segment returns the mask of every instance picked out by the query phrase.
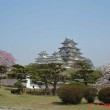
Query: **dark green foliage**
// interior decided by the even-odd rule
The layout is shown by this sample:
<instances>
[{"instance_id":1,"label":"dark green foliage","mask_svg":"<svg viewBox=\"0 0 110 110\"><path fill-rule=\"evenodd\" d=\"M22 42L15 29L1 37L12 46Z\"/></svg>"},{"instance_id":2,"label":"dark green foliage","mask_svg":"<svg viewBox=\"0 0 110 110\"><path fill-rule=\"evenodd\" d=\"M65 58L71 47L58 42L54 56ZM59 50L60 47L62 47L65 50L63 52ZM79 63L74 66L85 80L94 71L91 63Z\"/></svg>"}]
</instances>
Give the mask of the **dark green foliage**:
<instances>
[{"instance_id":1,"label":"dark green foliage","mask_svg":"<svg viewBox=\"0 0 110 110\"><path fill-rule=\"evenodd\" d=\"M83 97L85 95L86 85L83 83L77 82L73 82L69 84L69 85L77 87L80 87L81 88L83 92Z\"/></svg>"},{"instance_id":2,"label":"dark green foliage","mask_svg":"<svg viewBox=\"0 0 110 110\"><path fill-rule=\"evenodd\" d=\"M68 85L71 85L75 86L84 87L85 89L86 85L83 83L77 82L73 82Z\"/></svg>"},{"instance_id":3,"label":"dark green foliage","mask_svg":"<svg viewBox=\"0 0 110 110\"><path fill-rule=\"evenodd\" d=\"M24 86L23 86L21 81L18 81L13 85L18 88L18 92L19 90L22 94L23 92L23 90Z\"/></svg>"},{"instance_id":4,"label":"dark green foliage","mask_svg":"<svg viewBox=\"0 0 110 110\"><path fill-rule=\"evenodd\" d=\"M17 88L19 89L17 90L21 92L19 93L23 93L23 88L24 88L22 84L23 80L24 78L25 80L27 70L24 66L17 64L16 64L12 66L12 70L8 73L8 77L13 79L17 79L18 81L13 85Z\"/></svg>"},{"instance_id":5,"label":"dark green foliage","mask_svg":"<svg viewBox=\"0 0 110 110\"><path fill-rule=\"evenodd\" d=\"M8 67L4 65L0 65L0 73L4 74L5 73L7 72Z\"/></svg>"},{"instance_id":6,"label":"dark green foliage","mask_svg":"<svg viewBox=\"0 0 110 110\"><path fill-rule=\"evenodd\" d=\"M22 82L21 81L18 81L13 85L18 88L23 88Z\"/></svg>"},{"instance_id":7,"label":"dark green foliage","mask_svg":"<svg viewBox=\"0 0 110 110\"><path fill-rule=\"evenodd\" d=\"M98 99L101 101L105 103L110 103L110 87L106 87L106 88L101 89L98 94Z\"/></svg>"},{"instance_id":8,"label":"dark green foliage","mask_svg":"<svg viewBox=\"0 0 110 110\"><path fill-rule=\"evenodd\" d=\"M75 63L75 67L76 71L73 75L72 73L72 76L71 76L73 80L76 79L84 79L84 84L87 85L88 83L88 79L89 79L88 75L93 72L93 65L90 64L85 61L78 61Z\"/></svg>"},{"instance_id":9,"label":"dark green foliage","mask_svg":"<svg viewBox=\"0 0 110 110\"><path fill-rule=\"evenodd\" d=\"M62 68L62 64L58 63L50 63L48 64L38 64L40 65L34 64L28 65L27 67L29 71L28 73L31 73L32 78L34 83L37 83L40 87L43 83L45 86L45 88L49 90L48 84L49 86L49 84L53 86L53 95L56 95L56 89L58 81L61 79L60 71L61 72L65 70Z\"/></svg>"},{"instance_id":10,"label":"dark green foliage","mask_svg":"<svg viewBox=\"0 0 110 110\"><path fill-rule=\"evenodd\" d=\"M56 90L58 81L60 80L61 76L62 75L58 74L62 72L66 70L63 68L62 69L62 64L60 63L50 63L49 66L50 70L50 74L48 80L49 78L48 83L49 83L53 85L53 95L56 95Z\"/></svg>"},{"instance_id":11,"label":"dark green foliage","mask_svg":"<svg viewBox=\"0 0 110 110\"><path fill-rule=\"evenodd\" d=\"M88 103L93 103L95 100L95 98L97 94L98 90L95 88L91 87L87 87L85 91L85 96L84 96Z\"/></svg>"},{"instance_id":12,"label":"dark green foliage","mask_svg":"<svg viewBox=\"0 0 110 110\"><path fill-rule=\"evenodd\" d=\"M87 79L88 83L94 84L97 80L103 76L103 74L101 70L97 69L92 72L93 73L88 74L88 81Z\"/></svg>"},{"instance_id":13,"label":"dark green foliage","mask_svg":"<svg viewBox=\"0 0 110 110\"><path fill-rule=\"evenodd\" d=\"M77 61L75 64L75 69L76 69L73 73L72 75L71 73L71 78L72 80L79 79L83 79L84 81L82 82L86 85L88 85L88 83L94 84L97 80L98 79L102 76L102 71L100 70L94 70L94 68L92 64L85 61Z\"/></svg>"},{"instance_id":14,"label":"dark green foliage","mask_svg":"<svg viewBox=\"0 0 110 110\"><path fill-rule=\"evenodd\" d=\"M77 86L67 85L65 85L63 86L59 88L58 87L57 93L59 97L62 101L63 103L68 104L77 104L81 103L82 98L83 96L83 92L81 88Z\"/></svg>"},{"instance_id":15,"label":"dark green foliage","mask_svg":"<svg viewBox=\"0 0 110 110\"><path fill-rule=\"evenodd\" d=\"M84 70L88 70L89 68L89 70L93 68L93 64L92 63L88 63L88 62L84 60L85 61L78 61L80 60L76 61L75 66L75 68Z\"/></svg>"},{"instance_id":16,"label":"dark green foliage","mask_svg":"<svg viewBox=\"0 0 110 110\"><path fill-rule=\"evenodd\" d=\"M6 73L8 69L8 67L4 65L0 65L0 88L1 86L1 79L6 78L7 77Z\"/></svg>"},{"instance_id":17,"label":"dark green foliage","mask_svg":"<svg viewBox=\"0 0 110 110\"><path fill-rule=\"evenodd\" d=\"M11 93L14 94L20 94L20 89L11 89Z\"/></svg>"},{"instance_id":18,"label":"dark green foliage","mask_svg":"<svg viewBox=\"0 0 110 110\"><path fill-rule=\"evenodd\" d=\"M20 80L25 79L26 75L27 69L21 65L17 64L16 64L12 66L12 70L9 72L8 73L8 77L14 79Z\"/></svg>"}]
</instances>

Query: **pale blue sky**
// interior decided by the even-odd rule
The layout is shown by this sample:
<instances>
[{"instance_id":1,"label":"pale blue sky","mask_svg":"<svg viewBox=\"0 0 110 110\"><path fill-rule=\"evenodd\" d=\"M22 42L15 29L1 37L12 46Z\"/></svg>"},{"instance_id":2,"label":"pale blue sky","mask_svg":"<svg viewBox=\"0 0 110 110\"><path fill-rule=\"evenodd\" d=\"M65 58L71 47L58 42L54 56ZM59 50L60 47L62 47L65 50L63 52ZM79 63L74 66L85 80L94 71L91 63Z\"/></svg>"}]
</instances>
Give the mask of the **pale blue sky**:
<instances>
[{"instance_id":1,"label":"pale blue sky","mask_svg":"<svg viewBox=\"0 0 110 110\"><path fill-rule=\"evenodd\" d=\"M100 66L106 63L110 63L110 0L0 0L0 49L3 50L7 51L12 53L17 60L16 64L17 63L24 65L35 62L35 58L39 55L37 55L40 51L44 50L48 52L50 54L54 52L59 50L57 49L63 45L59 44L64 41L65 37L72 39L78 43L78 46L83 54L84 57L90 58L93 62L95 66Z\"/></svg>"}]
</instances>

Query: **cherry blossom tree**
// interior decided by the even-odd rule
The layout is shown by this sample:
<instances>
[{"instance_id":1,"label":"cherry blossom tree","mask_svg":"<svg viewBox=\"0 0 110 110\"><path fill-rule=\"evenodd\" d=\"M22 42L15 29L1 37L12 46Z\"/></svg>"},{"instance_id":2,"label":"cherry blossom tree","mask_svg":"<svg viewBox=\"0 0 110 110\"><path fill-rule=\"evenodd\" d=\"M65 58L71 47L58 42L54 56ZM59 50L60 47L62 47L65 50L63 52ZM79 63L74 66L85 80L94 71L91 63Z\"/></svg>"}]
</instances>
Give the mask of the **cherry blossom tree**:
<instances>
[{"instance_id":1,"label":"cherry blossom tree","mask_svg":"<svg viewBox=\"0 0 110 110\"><path fill-rule=\"evenodd\" d=\"M0 65L2 65L9 66L9 67L13 65L14 63L15 65L15 61L16 61L12 54L5 51L0 50Z\"/></svg>"}]
</instances>

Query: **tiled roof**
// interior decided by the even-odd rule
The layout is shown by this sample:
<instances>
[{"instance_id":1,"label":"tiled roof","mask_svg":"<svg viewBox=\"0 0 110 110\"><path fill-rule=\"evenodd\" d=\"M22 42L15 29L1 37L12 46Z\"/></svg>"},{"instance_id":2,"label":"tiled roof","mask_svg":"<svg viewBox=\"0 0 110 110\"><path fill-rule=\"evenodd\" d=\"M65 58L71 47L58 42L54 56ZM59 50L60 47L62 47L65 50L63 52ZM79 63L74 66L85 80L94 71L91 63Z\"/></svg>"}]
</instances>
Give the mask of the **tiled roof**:
<instances>
[{"instance_id":1,"label":"tiled roof","mask_svg":"<svg viewBox=\"0 0 110 110\"><path fill-rule=\"evenodd\" d=\"M1 85L6 86L14 86L14 84L18 81L15 79L2 79L1 81Z\"/></svg>"}]
</instances>

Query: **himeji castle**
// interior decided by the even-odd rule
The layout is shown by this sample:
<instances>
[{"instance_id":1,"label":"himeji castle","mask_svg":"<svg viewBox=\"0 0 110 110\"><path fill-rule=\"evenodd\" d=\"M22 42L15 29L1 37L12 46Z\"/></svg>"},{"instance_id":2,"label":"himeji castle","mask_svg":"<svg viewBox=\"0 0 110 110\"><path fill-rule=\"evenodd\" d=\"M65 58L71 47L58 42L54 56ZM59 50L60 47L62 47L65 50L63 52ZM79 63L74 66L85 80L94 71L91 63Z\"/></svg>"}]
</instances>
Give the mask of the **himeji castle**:
<instances>
[{"instance_id":1,"label":"himeji castle","mask_svg":"<svg viewBox=\"0 0 110 110\"><path fill-rule=\"evenodd\" d=\"M64 61L64 65L70 67L73 65L74 65L74 63L78 60L82 60L81 53L80 54L80 49L76 47L77 43L72 40L66 38L64 42L60 44L64 44L63 45L60 49L59 47L60 51L59 52L63 61Z\"/></svg>"},{"instance_id":2,"label":"himeji castle","mask_svg":"<svg viewBox=\"0 0 110 110\"><path fill-rule=\"evenodd\" d=\"M77 46L77 43L70 39L67 38L63 41L65 42L60 43L62 44L62 47L59 48L59 52L55 52L51 55L48 55L46 51L42 51L37 55L39 55L37 59L36 57L36 63L39 64L56 63L63 63L63 65L67 68L69 68L74 65L74 63L78 60L82 60L85 58L80 55L83 53L81 53L79 48L75 47Z\"/></svg>"},{"instance_id":3,"label":"himeji castle","mask_svg":"<svg viewBox=\"0 0 110 110\"><path fill-rule=\"evenodd\" d=\"M59 52L55 52L50 56L48 55L46 51L41 51L38 55L40 56L37 58L36 59L37 64L42 64L55 63L63 63L63 61Z\"/></svg>"}]
</instances>

